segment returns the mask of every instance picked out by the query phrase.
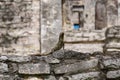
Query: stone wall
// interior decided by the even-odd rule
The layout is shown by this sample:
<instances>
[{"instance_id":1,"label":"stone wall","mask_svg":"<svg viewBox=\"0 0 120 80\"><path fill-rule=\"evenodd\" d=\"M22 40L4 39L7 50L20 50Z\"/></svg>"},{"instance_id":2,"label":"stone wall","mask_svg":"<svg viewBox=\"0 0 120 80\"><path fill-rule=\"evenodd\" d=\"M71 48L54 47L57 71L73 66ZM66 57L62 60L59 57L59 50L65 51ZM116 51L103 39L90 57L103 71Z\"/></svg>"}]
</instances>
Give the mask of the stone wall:
<instances>
[{"instance_id":1,"label":"stone wall","mask_svg":"<svg viewBox=\"0 0 120 80\"><path fill-rule=\"evenodd\" d=\"M38 54L40 50L40 39L39 22L39 12L40 4L39 6L40 1L38 0L0 0L0 54L4 54L12 55L10 54L23 55L34 54Z\"/></svg>"},{"instance_id":2,"label":"stone wall","mask_svg":"<svg viewBox=\"0 0 120 80\"><path fill-rule=\"evenodd\" d=\"M8 55L0 55L0 79L5 80L120 80L120 52L119 48L120 48L119 44L120 28L119 26L114 26L114 27L107 29L105 37L106 37L106 39L104 47L104 52L99 52L87 53L87 54L75 51L69 50L59 50L51 53L51 54L44 56L34 56L36 55L26 56Z\"/></svg>"},{"instance_id":3,"label":"stone wall","mask_svg":"<svg viewBox=\"0 0 120 80\"><path fill-rule=\"evenodd\" d=\"M87 53L92 53L98 51L103 52L103 48L105 39L105 31L94 31L96 30L91 31L83 30L84 31L79 31L69 32L65 32L64 40L65 42L65 49L77 51ZM92 47L89 47L90 46Z\"/></svg>"},{"instance_id":4,"label":"stone wall","mask_svg":"<svg viewBox=\"0 0 120 80\"><path fill-rule=\"evenodd\" d=\"M120 26L115 26L111 28L108 28L106 32L106 36L105 47L104 48L105 52L109 54L114 53L120 52Z\"/></svg>"},{"instance_id":5,"label":"stone wall","mask_svg":"<svg viewBox=\"0 0 120 80\"><path fill-rule=\"evenodd\" d=\"M61 50L57 51L52 53L52 54L45 56L17 56L13 55L11 56L5 55L1 55L0 58L0 79L3 80L120 80L120 55L116 54L117 55L104 55L103 53L97 52L96 52L92 54L84 54L79 52L64 50Z\"/></svg>"}]
</instances>

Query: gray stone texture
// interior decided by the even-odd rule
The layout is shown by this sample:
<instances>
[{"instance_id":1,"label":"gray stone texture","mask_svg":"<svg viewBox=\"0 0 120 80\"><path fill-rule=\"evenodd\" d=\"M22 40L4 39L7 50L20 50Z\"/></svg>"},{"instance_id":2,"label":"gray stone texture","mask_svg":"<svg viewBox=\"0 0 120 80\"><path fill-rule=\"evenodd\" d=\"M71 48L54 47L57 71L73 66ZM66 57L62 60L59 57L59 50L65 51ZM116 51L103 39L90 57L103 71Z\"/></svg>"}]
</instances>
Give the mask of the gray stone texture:
<instances>
[{"instance_id":1,"label":"gray stone texture","mask_svg":"<svg viewBox=\"0 0 120 80\"><path fill-rule=\"evenodd\" d=\"M85 54L78 52L70 50L60 50L53 52L52 56L55 58L60 59L80 59L81 60L89 58L89 54Z\"/></svg>"},{"instance_id":2,"label":"gray stone texture","mask_svg":"<svg viewBox=\"0 0 120 80\"><path fill-rule=\"evenodd\" d=\"M108 24L107 22L108 26L108 27L112 27L118 25L118 1L120 0L107 0L107 18L108 22L107 20Z\"/></svg>"},{"instance_id":3,"label":"gray stone texture","mask_svg":"<svg viewBox=\"0 0 120 80\"><path fill-rule=\"evenodd\" d=\"M106 5L107 7L107 1L105 0L97 0L95 8L95 29L100 30L106 27L107 25L107 10Z\"/></svg>"},{"instance_id":4,"label":"gray stone texture","mask_svg":"<svg viewBox=\"0 0 120 80\"><path fill-rule=\"evenodd\" d=\"M56 76L50 76L47 78L43 80L58 80L54 77Z\"/></svg>"},{"instance_id":5,"label":"gray stone texture","mask_svg":"<svg viewBox=\"0 0 120 80\"><path fill-rule=\"evenodd\" d=\"M53 49L56 45L59 40L59 35L62 30L62 20L61 5L61 0L42 0L41 3L41 14L42 12L41 17L41 54L47 54L52 51L50 50Z\"/></svg>"},{"instance_id":6,"label":"gray stone texture","mask_svg":"<svg viewBox=\"0 0 120 80\"><path fill-rule=\"evenodd\" d=\"M55 73L57 74L61 74L68 73L69 74L79 72L87 71L91 69L93 69L98 66L98 60L96 59L91 59L93 60L85 61L77 62L75 63L62 65L55 68L54 69Z\"/></svg>"},{"instance_id":7,"label":"gray stone texture","mask_svg":"<svg viewBox=\"0 0 120 80\"><path fill-rule=\"evenodd\" d=\"M89 73L84 73L73 75L71 77L67 77L70 79L68 80L100 80L100 75L101 77L100 72L87 72ZM104 78L101 79L104 80Z\"/></svg>"},{"instance_id":8,"label":"gray stone texture","mask_svg":"<svg viewBox=\"0 0 120 80\"><path fill-rule=\"evenodd\" d=\"M5 63L0 63L0 73L8 72L8 65Z\"/></svg>"},{"instance_id":9,"label":"gray stone texture","mask_svg":"<svg viewBox=\"0 0 120 80\"><path fill-rule=\"evenodd\" d=\"M103 64L104 68L109 69L119 69L120 67L120 58L115 59L113 58L109 59L103 60Z\"/></svg>"},{"instance_id":10,"label":"gray stone texture","mask_svg":"<svg viewBox=\"0 0 120 80\"><path fill-rule=\"evenodd\" d=\"M89 30L95 30L95 9L96 1L98 0L84 0L85 9L84 14L85 21L84 24L84 29ZM92 4L92 5L91 6L91 4ZM87 15L89 16L86 16Z\"/></svg>"},{"instance_id":11,"label":"gray stone texture","mask_svg":"<svg viewBox=\"0 0 120 80\"><path fill-rule=\"evenodd\" d=\"M111 55L105 55L99 52L94 52L94 54L88 53L90 54L84 54L79 52L64 50L59 50L50 55L42 56L23 56L15 56L1 55L0 66L0 79L3 80L67 80L106 80L119 80L120 66L120 56L116 55L117 54ZM30 57L30 61L29 59Z\"/></svg>"},{"instance_id":12,"label":"gray stone texture","mask_svg":"<svg viewBox=\"0 0 120 80\"><path fill-rule=\"evenodd\" d=\"M114 71L108 71L107 74L107 78L109 79L113 79L119 80L120 76L120 70L116 70ZM119 79L117 79L117 78L118 78Z\"/></svg>"},{"instance_id":13,"label":"gray stone texture","mask_svg":"<svg viewBox=\"0 0 120 80\"><path fill-rule=\"evenodd\" d=\"M38 51L40 51L39 36L40 36L39 31L39 13L39 0L4 0L0 1L0 33L0 54L4 54L13 55L11 54L18 55L25 55L34 54L38 54Z\"/></svg>"},{"instance_id":14,"label":"gray stone texture","mask_svg":"<svg viewBox=\"0 0 120 80\"><path fill-rule=\"evenodd\" d=\"M32 58L29 56L20 56L12 55L14 56L8 55L10 56L7 56L9 61L16 62L30 62Z\"/></svg>"},{"instance_id":15,"label":"gray stone texture","mask_svg":"<svg viewBox=\"0 0 120 80\"><path fill-rule=\"evenodd\" d=\"M106 53L116 52L120 52L120 26L113 26L115 27L108 28L106 31L106 40L105 47L104 48Z\"/></svg>"},{"instance_id":16,"label":"gray stone texture","mask_svg":"<svg viewBox=\"0 0 120 80\"><path fill-rule=\"evenodd\" d=\"M18 70L20 74L34 74L32 75L37 74L50 74L50 68L49 64L41 62L37 63L31 63L23 64L19 64L18 68L19 66L19 70Z\"/></svg>"},{"instance_id":17,"label":"gray stone texture","mask_svg":"<svg viewBox=\"0 0 120 80\"><path fill-rule=\"evenodd\" d=\"M13 80L15 78L13 78L9 75L0 75L0 80Z\"/></svg>"}]
</instances>

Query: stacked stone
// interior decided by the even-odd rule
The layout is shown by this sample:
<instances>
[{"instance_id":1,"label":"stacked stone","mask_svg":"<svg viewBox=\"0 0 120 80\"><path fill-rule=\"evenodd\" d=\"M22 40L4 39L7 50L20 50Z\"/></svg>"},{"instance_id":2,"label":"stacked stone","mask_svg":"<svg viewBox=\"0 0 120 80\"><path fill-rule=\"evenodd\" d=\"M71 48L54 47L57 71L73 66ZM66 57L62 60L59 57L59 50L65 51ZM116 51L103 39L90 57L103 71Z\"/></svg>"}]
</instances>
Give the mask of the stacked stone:
<instances>
[{"instance_id":1,"label":"stacked stone","mask_svg":"<svg viewBox=\"0 0 120 80\"><path fill-rule=\"evenodd\" d=\"M106 77L111 80L119 80L120 78L119 74L120 76L120 26L113 26L115 27L111 27L107 29L106 33L105 37L106 35L106 40L104 48L104 53L107 55L103 58L102 62L103 68L103 70L107 70L105 71L106 73Z\"/></svg>"},{"instance_id":2,"label":"stacked stone","mask_svg":"<svg viewBox=\"0 0 120 80\"><path fill-rule=\"evenodd\" d=\"M0 58L0 79L5 80L67 80L65 79L70 80L119 80L120 76L120 59L119 57L113 58L109 56L102 56L101 54L97 53L97 54L95 53L91 55L81 53L73 51L64 50L59 50L50 55L44 56L21 56L5 55L1 55Z\"/></svg>"},{"instance_id":3,"label":"stacked stone","mask_svg":"<svg viewBox=\"0 0 120 80\"><path fill-rule=\"evenodd\" d=\"M65 49L72 50L85 53L90 53L97 52L100 51L98 52L103 52L103 48L105 39L105 33L104 35L105 31L88 31L84 30L84 31L69 32L65 32L64 40L65 42Z\"/></svg>"},{"instance_id":4,"label":"stacked stone","mask_svg":"<svg viewBox=\"0 0 120 80\"><path fill-rule=\"evenodd\" d=\"M120 52L120 26L117 26L109 28L106 32L106 38L105 49L105 53L108 53L106 54L111 53L115 52L114 53L116 52Z\"/></svg>"},{"instance_id":5,"label":"stacked stone","mask_svg":"<svg viewBox=\"0 0 120 80\"><path fill-rule=\"evenodd\" d=\"M38 37L39 31L39 24L38 26L39 18L39 12L37 12L39 9L39 1L27 0L0 0L0 53L7 54L17 54L26 55L22 53L29 53L29 54L34 52L36 54L39 49L39 35ZM33 6L35 5L36 7Z\"/></svg>"},{"instance_id":6,"label":"stacked stone","mask_svg":"<svg viewBox=\"0 0 120 80\"><path fill-rule=\"evenodd\" d=\"M114 56L110 57L112 56L106 56L108 57L104 57L102 63L102 65L101 69L105 72L106 76L107 79L110 80L120 80L120 56L112 57ZM102 67L103 67L103 68L102 69Z\"/></svg>"}]
</instances>

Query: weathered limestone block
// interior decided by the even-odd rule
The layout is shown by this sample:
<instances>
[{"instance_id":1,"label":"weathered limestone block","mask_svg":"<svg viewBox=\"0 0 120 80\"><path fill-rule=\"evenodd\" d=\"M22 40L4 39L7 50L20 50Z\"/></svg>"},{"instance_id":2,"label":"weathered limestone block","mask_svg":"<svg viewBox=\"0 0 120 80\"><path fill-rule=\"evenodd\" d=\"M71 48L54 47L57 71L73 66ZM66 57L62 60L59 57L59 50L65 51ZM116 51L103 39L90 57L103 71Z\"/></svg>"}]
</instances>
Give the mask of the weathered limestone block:
<instances>
[{"instance_id":1,"label":"weathered limestone block","mask_svg":"<svg viewBox=\"0 0 120 80\"><path fill-rule=\"evenodd\" d=\"M0 80L14 80L15 78L15 77L8 75L0 75ZM16 77L16 79L17 79L17 78Z\"/></svg>"},{"instance_id":2,"label":"weathered limestone block","mask_svg":"<svg viewBox=\"0 0 120 80\"><path fill-rule=\"evenodd\" d=\"M110 79L114 79L119 80L120 76L120 70L116 70L114 71L108 71L107 74L107 78Z\"/></svg>"},{"instance_id":3,"label":"weathered limestone block","mask_svg":"<svg viewBox=\"0 0 120 80\"><path fill-rule=\"evenodd\" d=\"M8 60L12 62L20 62L18 63L23 62L30 62L32 58L29 56L19 56L11 55L6 57L8 57L7 61Z\"/></svg>"},{"instance_id":4,"label":"weathered limestone block","mask_svg":"<svg viewBox=\"0 0 120 80\"><path fill-rule=\"evenodd\" d=\"M81 30L79 31L65 32L64 40L65 42L65 49L76 51L86 53L92 53L98 51L103 52L103 48L105 39L105 30L98 31L92 30L93 31L85 30L81 31L83 30ZM92 47L89 47L90 46Z\"/></svg>"},{"instance_id":5,"label":"weathered limestone block","mask_svg":"<svg viewBox=\"0 0 120 80\"><path fill-rule=\"evenodd\" d=\"M62 65L55 68L54 69L55 73L58 74L71 73L81 72L86 71L90 69L92 69L96 67L97 67L98 63L98 60L97 59L93 59L88 61L83 61L70 64Z\"/></svg>"},{"instance_id":6,"label":"weathered limestone block","mask_svg":"<svg viewBox=\"0 0 120 80\"><path fill-rule=\"evenodd\" d=\"M106 33L106 37L105 50L106 53L116 52L120 52L120 26L114 26L112 27L107 29Z\"/></svg>"},{"instance_id":7,"label":"weathered limestone block","mask_svg":"<svg viewBox=\"0 0 120 80\"><path fill-rule=\"evenodd\" d=\"M53 52L52 56L55 58L59 59L59 60L63 59L61 60L70 59L70 60L73 59L84 60L89 58L90 57L89 54L85 54L83 53L70 50L60 50Z\"/></svg>"},{"instance_id":8,"label":"weathered limestone block","mask_svg":"<svg viewBox=\"0 0 120 80\"><path fill-rule=\"evenodd\" d=\"M60 60L56 58L52 57L54 56L49 55L47 56L32 56L32 61L37 61L37 62L41 61L45 61L47 63L53 64L60 63Z\"/></svg>"},{"instance_id":9,"label":"weathered limestone block","mask_svg":"<svg viewBox=\"0 0 120 80\"><path fill-rule=\"evenodd\" d=\"M73 32L75 31L71 32L65 32L64 41L67 42L81 42L94 41L104 41L105 39L105 31L93 31L95 30L91 31L86 31L88 30L84 31L86 30L81 31L83 30L79 31Z\"/></svg>"},{"instance_id":10,"label":"weathered limestone block","mask_svg":"<svg viewBox=\"0 0 120 80\"><path fill-rule=\"evenodd\" d=\"M103 48L104 44L102 43L80 43L74 44L70 43L66 43L65 45L65 49L70 50L76 51L84 53L88 53L99 52L103 52Z\"/></svg>"},{"instance_id":11,"label":"weathered limestone block","mask_svg":"<svg viewBox=\"0 0 120 80\"><path fill-rule=\"evenodd\" d=\"M59 40L58 40L60 32L61 32L62 28L62 19L61 14L62 16L61 11L61 0L42 0L41 3L41 14L42 12L41 16L42 20L41 21L41 53L44 54L48 54L51 50L51 49L55 47L55 46Z\"/></svg>"},{"instance_id":12,"label":"weathered limestone block","mask_svg":"<svg viewBox=\"0 0 120 80\"><path fill-rule=\"evenodd\" d=\"M38 63L33 63L23 64L19 64L19 73L22 74L32 74L30 75L34 74L32 75L37 74L50 74L50 68L49 64L42 62Z\"/></svg>"},{"instance_id":13,"label":"weathered limestone block","mask_svg":"<svg viewBox=\"0 0 120 80\"><path fill-rule=\"evenodd\" d=\"M120 58L114 59L110 58L112 59L109 59L103 60L103 64L104 68L109 69L119 69L120 67Z\"/></svg>"},{"instance_id":14,"label":"weathered limestone block","mask_svg":"<svg viewBox=\"0 0 120 80\"><path fill-rule=\"evenodd\" d=\"M45 80L58 80L54 77L56 76L50 76L44 79Z\"/></svg>"},{"instance_id":15,"label":"weathered limestone block","mask_svg":"<svg viewBox=\"0 0 120 80\"><path fill-rule=\"evenodd\" d=\"M87 72L89 73L84 73L73 75L70 77L68 75L69 80L103 80L105 79L103 78L100 79L100 75L101 77L100 72Z\"/></svg>"},{"instance_id":16,"label":"weathered limestone block","mask_svg":"<svg viewBox=\"0 0 120 80\"><path fill-rule=\"evenodd\" d=\"M8 57L6 56L0 56L0 61L4 61L8 60Z\"/></svg>"},{"instance_id":17,"label":"weathered limestone block","mask_svg":"<svg viewBox=\"0 0 120 80\"><path fill-rule=\"evenodd\" d=\"M23 79L24 80L44 80L42 78L34 77L30 77Z\"/></svg>"},{"instance_id":18,"label":"weathered limestone block","mask_svg":"<svg viewBox=\"0 0 120 80\"><path fill-rule=\"evenodd\" d=\"M107 29L106 34L106 38L109 38L107 39L112 38L118 38L119 40L120 36L120 26L114 26L112 27Z\"/></svg>"},{"instance_id":19,"label":"weathered limestone block","mask_svg":"<svg viewBox=\"0 0 120 80\"><path fill-rule=\"evenodd\" d=\"M8 72L8 65L5 63L0 63L0 71L1 73Z\"/></svg>"}]
</instances>

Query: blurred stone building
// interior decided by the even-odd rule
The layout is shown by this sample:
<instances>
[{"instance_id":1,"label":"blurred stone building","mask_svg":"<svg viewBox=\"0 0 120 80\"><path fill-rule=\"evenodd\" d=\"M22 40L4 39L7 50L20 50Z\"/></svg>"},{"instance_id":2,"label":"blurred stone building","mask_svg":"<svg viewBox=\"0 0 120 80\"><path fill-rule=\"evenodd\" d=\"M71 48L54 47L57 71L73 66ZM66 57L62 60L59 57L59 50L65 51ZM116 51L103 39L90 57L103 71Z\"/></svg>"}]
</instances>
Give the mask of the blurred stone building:
<instances>
[{"instance_id":1,"label":"blurred stone building","mask_svg":"<svg viewBox=\"0 0 120 80\"><path fill-rule=\"evenodd\" d=\"M59 35L62 31L63 32L65 33L64 38L64 48L70 50L78 51L86 53L90 52L94 52L98 51L103 52L103 48L105 44L105 32L107 28L119 25L120 24L119 20L120 20L119 6L120 0L0 0L0 53L3 54L14 54L19 55L40 54L46 54L50 52L56 45L59 41Z\"/></svg>"},{"instance_id":2,"label":"blurred stone building","mask_svg":"<svg viewBox=\"0 0 120 80\"><path fill-rule=\"evenodd\" d=\"M120 80L120 0L0 0L0 80Z\"/></svg>"}]
</instances>

